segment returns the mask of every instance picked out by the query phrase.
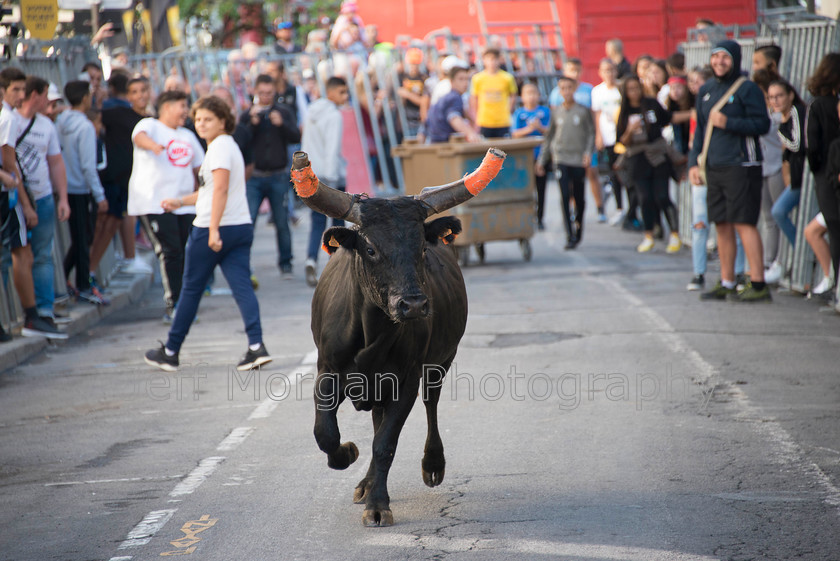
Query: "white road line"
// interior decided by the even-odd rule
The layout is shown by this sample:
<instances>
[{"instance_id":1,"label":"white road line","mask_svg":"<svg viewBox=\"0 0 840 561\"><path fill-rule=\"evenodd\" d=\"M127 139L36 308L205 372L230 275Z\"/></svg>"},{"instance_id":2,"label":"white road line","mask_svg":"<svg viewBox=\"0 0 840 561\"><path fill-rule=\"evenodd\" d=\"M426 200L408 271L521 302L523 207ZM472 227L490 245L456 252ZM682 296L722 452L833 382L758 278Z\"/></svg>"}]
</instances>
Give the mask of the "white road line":
<instances>
[{"instance_id":1,"label":"white road line","mask_svg":"<svg viewBox=\"0 0 840 561\"><path fill-rule=\"evenodd\" d=\"M113 557L108 560L110 561L129 561L133 558L130 556L121 556L119 557Z\"/></svg>"},{"instance_id":2,"label":"white road line","mask_svg":"<svg viewBox=\"0 0 840 561\"><path fill-rule=\"evenodd\" d=\"M68 486L73 485L96 484L131 482L146 481L163 481L182 478L184 474L179 474L177 475L170 475L155 477L141 477L127 478L109 479L93 480L79 481L57 482L43 484L47 487L56 486Z\"/></svg>"},{"instance_id":3,"label":"white road line","mask_svg":"<svg viewBox=\"0 0 840 561\"><path fill-rule=\"evenodd\" d=\"M169 493L169 496L174 498L193 493L218 467L227 458L220 456L213 456L201 460L195 469ZM169 502L178 502L176 501L170 500Z\"/></svg>"},{"instance_id":4,"label":"white road line","mask_svg":"<svg viewBox=\"0 0 840 561\"><path fill-rule=\"evenodd\" d=\"M168 521L178 509L165 509L163 510L153 511L146 515L147 516L130 531L126 539L121 544L117 549L125 549L139 546L147 544L151 539Z\"/></svg>"},{"instance_id":5,"label":"white road line","mask_svg":"<svg viewBox=\"0 0 840 561\"><path fill-rule=\"evenodd\" d=\"M774 417L764 412L760 407L753 405L746 393L739 386L727 382L727 392L734 397L741 410L739 416L742 420L752 423L754 430L766 438L773 446L773 453L777 462L783 465L791 465L799 467L810 480L818 484L822 489L825 502L837 509L836 514L840 515L840 491L818 465L805 459L801 448L790 435ZM690 347L667 320L615 280L598 277L591 277L596 281L606 285L645 316L657 330L656 334L667 345L678 353L690 360L697 372L702 373L702 378L698 376L698 382L711 387L728 381L723 380L716 368L704 359L697 351Z\"/></svg>"},{"instance_id":6,"label":"white road line","mask_svg":"<svg viewBox=\"0 0 840 561\"><path fill-rule=\"evenodd\" d=\"M255 429L255 427L238 427L233 430L216 448L217 451L230 451L238 447Z\"/></svg>"}]
</instances>

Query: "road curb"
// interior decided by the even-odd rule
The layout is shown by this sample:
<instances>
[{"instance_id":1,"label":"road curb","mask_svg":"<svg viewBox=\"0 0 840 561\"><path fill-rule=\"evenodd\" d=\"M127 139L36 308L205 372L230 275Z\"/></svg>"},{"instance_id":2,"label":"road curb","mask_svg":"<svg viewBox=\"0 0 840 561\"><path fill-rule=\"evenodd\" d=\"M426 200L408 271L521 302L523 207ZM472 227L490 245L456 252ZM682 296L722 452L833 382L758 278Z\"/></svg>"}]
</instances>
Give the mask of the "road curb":
<instances>
[{"instance_id":1,"label":"road curb","mask_svg":"<svg viewBox=\"0 0 840 561\"><path fill-rule=\"evenodd\" d=\"M0 372L4 372L17 366L39 354L51 345L59 346L72 341L74 337L100 322L103 319L139 301L154 279L154 272L149 274L130 274L117 272L112 278L108 286L106 295L112 303L108 306L93 305L80 302L66 310L73 321L60 328L71 336L68 340L50 342L44 337L23 337L17 331L12 341L0 344ZM150 254L145 260L152 265L154 255Z\"/></svg>"}]
</instances>

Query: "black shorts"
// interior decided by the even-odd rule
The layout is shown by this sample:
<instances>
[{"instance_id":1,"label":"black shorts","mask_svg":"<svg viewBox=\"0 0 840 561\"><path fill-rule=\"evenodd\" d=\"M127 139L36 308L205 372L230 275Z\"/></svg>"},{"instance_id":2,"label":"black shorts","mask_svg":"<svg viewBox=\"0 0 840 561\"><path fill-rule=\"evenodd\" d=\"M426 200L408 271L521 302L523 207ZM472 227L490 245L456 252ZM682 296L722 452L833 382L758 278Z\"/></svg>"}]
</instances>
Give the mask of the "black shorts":
<instances>
[{"instance_id":1,"label":"black shorts","mask_svg":"<svg viewBox=\"0 0 840 561\"><path fill-rule=\"evenodd\" d=\"M8 209L8 198L3 196L0 202L0 237L0 242L4 249L14 250L26 246L28 238L27 229L21 204L16 205L13 209Z\"/></svg>"},{"instance_id":2,"label":"black shorts","mask_svg":"<svg viewBox=\"0 0 840 561\"><path fill-rule=\"evenodd\" d=\"M103 182L102 184L105 196L109 206L108 213L109 214L121 219L125 217L127 210L128 188L128 181Z\"/></svg>"},{"instance_id":3,"label":"black shorts","mask_svg":"<svg viewBox=\"0 0 840 561\"><path fill-rule=\"evenodd\" d=\"M760 214L763 179L761 165L755 166L739 166L709 167L706 172L706 176L708 187L707 196L708 220L713 223L727 223L756 225Z\"/></svg>"}]
</instances>

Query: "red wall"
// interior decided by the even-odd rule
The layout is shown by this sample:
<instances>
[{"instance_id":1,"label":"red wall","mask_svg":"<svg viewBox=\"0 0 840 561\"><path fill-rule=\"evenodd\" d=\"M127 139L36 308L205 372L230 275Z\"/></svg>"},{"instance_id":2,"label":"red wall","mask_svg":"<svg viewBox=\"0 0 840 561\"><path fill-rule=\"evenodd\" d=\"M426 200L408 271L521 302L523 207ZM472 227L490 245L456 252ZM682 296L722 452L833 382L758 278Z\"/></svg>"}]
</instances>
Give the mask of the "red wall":
<instances>
[{"instance_id":1,"label":"red wall","mask_svg":"<svg viewBox=\"0 0 840 561\"><path fill-rule=\"evenodd\" d=\"M584 80L597 83L597 63L604 55L604 41L617 36L624 41L627 58L632 60L643 52L663 58L675 50L680 42L685 41L687 28L692 27L698 17L708 18L725 25L754 23L756 19L756 0L635 0L632 4L608 0L556 0L567 56L579 56L585 64ZM455 34L480 32L475 0L358 0L360 14L366 23L373 23L379 26L381 40L393 41L399 34L422 38L431 31L448 26ZM487 21L552 21L548 1L531 0L512 2L489 2L484 4Z\"/></svg>"}]
</instances>

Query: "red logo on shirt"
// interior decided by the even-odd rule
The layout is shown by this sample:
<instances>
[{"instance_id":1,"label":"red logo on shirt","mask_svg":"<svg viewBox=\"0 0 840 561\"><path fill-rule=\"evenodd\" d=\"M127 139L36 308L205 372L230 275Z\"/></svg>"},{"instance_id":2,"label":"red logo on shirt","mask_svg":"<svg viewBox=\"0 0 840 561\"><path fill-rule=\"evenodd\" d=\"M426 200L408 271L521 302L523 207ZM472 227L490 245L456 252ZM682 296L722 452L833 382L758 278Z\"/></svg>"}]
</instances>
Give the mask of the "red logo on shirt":
<instances>
[{"instance_id":1,"label":"red logo on shirt","mask_svg":"<svg viewBox=\"0 0 840 561\"><path fill-rule=\"evenodd\" d=\"M189 144L176 139L171 141L170 142L167 147L167 155L171 164L177 167L188 167L193 157L193 152L192 148Z\"/></svg>"}]
</instances>

